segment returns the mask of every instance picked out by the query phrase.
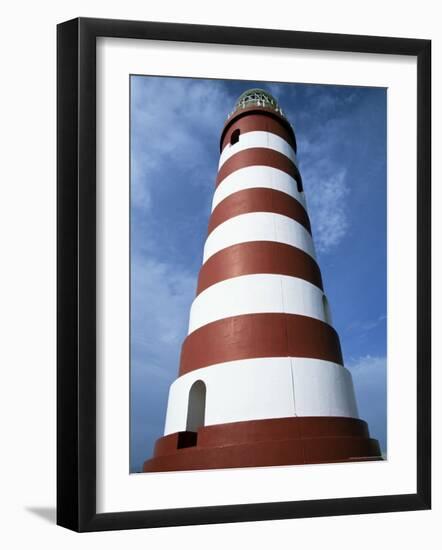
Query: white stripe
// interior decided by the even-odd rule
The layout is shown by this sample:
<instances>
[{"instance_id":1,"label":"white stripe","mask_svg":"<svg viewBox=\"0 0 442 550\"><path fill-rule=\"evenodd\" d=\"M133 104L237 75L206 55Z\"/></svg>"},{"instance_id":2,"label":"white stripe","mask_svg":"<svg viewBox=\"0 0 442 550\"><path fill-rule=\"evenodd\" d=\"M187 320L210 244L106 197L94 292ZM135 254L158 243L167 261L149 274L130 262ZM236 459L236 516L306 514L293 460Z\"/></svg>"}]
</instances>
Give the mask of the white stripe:
<instances>
[{"instance_id":1,"label":"white stripe","mask_svg":"<svg viewBox=\"0 0 442 550\"><path fill-rule=\"evenodd\" d=\"M191 308L189 322L189 333L209 323L217 320L244 314L263 313L283 313L303 315L327 322L323 299L324 294L319 288L309 282L302 279L286 275L272 274L253 274L226 279L209 287L197 296L194 300Z\"/></svg>"},{"instance_id":2,"label":"white stripe","mask_svg":"<svg viewBox=\"0 0 442 550\"><path fill-rule=\"evenodd\" d=\"M239 152L251 148L268 148L277 151L286 156L297 166L297 161L295 152L291 145L285 140L276 134L264 131L252 131L241 134L238 142L232 145L228 144L223 150L220 156L218 169L220 169L222 166L230 157Z\"/></svg>"},{"instance_id":3,"label":"white stripe","mask_svg":"<svg viewBox=\"0 0 442 550\"><path fill-rule=\"evenodd\" d=\"M239 360L217 364L190 372L176 379L170 388L165 429L165 435L185 430L188 407L188 400L190 388L195 381L202 380L206 385L205 426L230 422L299 416L317 416L358 418L358 414L351 375L347 369L335 363L321 360L305 358L276 357Z\"/></svg>"},{"instance_id":4,"label":"white stripe","mask_svg":"<svg viewBox=\"0 0 442 550\"><path fill-rule=\"evenodd\" d=\"M305 196L303 192L298 192L295 179L285 172L274 167L262 166L251 166L239 169L233 172L223 180L216 189L213 197L212 206L212 211L223 200L228 196L238 191L251 188L269 188L283 192L295 198L306 208Z\"/></svg>"},{"instance_id":5,"label":"white stripe","mask_svg":"<svg viewBox=\"0 0 442 550\"><path fill-rule=\"evenodd\" d=\"M285 243L300 249L306 252L315 259L315 252L312 238L309 232L298 222L288 217L279 214L271 213L254 212L252 213L242 214L229 219L218 226L210 233L206 240L203 257L203 263L207 261L212 255L221 250L232 245L245 242L258 241L271 241Z\"/></svg>"}]
</instances>

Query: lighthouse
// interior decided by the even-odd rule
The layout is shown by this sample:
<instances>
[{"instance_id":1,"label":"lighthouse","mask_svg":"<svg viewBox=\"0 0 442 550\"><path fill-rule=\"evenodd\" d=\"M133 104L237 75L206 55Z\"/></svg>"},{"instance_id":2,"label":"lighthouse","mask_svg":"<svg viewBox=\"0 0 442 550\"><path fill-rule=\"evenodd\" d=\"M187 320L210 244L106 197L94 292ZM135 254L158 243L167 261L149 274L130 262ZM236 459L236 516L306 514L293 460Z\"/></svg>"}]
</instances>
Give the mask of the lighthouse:
<instances>
[{"instance_id":1,"label":"lighthouse","mask_svg":"<svg viewBox=\"0 0 442 550\"><path fill-rule=\"evenodd\" d=\"M338 334L335 329L316 256L302 180L297 161L297 145L294 130L274 97L262 89L250 89L239 97L221 132L219 162L211 211L196 292L190 311L188 333L182 345L178 376L170 387L164 433L156 442L153 455L142 467L145 472L325 463L381 459L379 443L370 437L367 423L359 418L351 374L344 366Z\"/></svg>"}]
</instances>

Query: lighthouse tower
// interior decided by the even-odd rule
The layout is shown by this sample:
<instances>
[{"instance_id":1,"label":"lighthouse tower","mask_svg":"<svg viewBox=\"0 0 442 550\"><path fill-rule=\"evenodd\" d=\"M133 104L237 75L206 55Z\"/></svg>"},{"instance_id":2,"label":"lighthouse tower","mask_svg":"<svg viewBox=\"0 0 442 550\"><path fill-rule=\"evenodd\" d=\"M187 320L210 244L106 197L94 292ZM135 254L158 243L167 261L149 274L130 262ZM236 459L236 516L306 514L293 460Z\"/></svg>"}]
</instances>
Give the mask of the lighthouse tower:
<instances>
[{"instance_id":1,"label":"lighthouse tower","mask_svg":"<svg viewBox=\"0 0 442 550\"><path fill-rule=\"evenodd\" d=\"M240 96L222 131L220 143L221 151L212 208L195 298L191 307L188 334L183 343L178 377L170 387L164 436L157 440L153 457L144 463L144 471L161 471L302 464L381 459L378 442L370 438L367 423L359 418L351 375L343 365L339 338L334 328L316 257L300 172L297 165L295 133L273 96L261 89L251 89Z\"/></svg>"}]
</instances>

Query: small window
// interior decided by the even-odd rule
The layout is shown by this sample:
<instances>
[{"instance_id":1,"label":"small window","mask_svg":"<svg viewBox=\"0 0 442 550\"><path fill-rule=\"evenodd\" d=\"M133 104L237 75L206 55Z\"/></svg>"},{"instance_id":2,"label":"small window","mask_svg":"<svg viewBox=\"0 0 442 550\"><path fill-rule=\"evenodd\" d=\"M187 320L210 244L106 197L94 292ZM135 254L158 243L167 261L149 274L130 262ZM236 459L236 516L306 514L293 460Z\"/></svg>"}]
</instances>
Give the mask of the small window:
<instances>
[{"instance_id":1,"label":"small window","mask_svg":"<svg viewBox=\"0 0 442 550\"><path fill-rule=\"evenodd\" d=\"M297 189L299 193L303 192L303 187L301 178L298 174L298 177L296 177Z\"/></svg>"},{"instance_id":2,"label":"small window","mask_svg":"<svg viewBox=\"0 0 442 550\"><path fill-rule=\"evenodd\" d=\"M239 142L240 132L240 131L241 130L237 129L233 131L230 138L230 144L233 145Z\"/></svg>"}]
</instances>

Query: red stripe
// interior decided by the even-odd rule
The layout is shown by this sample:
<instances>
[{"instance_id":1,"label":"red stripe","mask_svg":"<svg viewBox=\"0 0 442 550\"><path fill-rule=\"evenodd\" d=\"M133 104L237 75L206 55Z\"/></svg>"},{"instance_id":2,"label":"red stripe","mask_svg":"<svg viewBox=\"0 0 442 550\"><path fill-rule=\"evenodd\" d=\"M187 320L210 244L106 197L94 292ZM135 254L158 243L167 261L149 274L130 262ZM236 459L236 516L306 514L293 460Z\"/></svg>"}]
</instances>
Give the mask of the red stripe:
<instances>
[{"instance_id":1,"label":"red stripe","mask_svg":"<svg viewBox=\"0 0 442 550\"><path fill-rule=\"evenodd\" d=\"M382 460L379 442L370 438L366 422L358 419L341 417L288 417L282 418L253 420L204 426L196 432L178 432L161 437L155 444L154 456L145 462L143 468L144 472L183 470L195 470L219 468L230 468L357 461L366 460Z\"/></svg>"},{"instance_id":2,"label":"red stripe","mask_svg":"<svg viewBox=\"0 0 442 550\"><path fill-rule=\"evenodd\" d=\"M158 439L156 443L154 453L155 457L168 455L176 452L179 447L178 439L180 433L187 437L188 447L192 446L191 443L197 443L199 447L211 447L238 444L244 444L262 441L279 441L285 439L298 439L308 437L370 437L367 423L360 419L345 417L305 417L301 416L231 422L200 427L198 431L198 437L192 439L191 435L195 432L175 432Z\"/></svg>"},{"instance_id":3,"label":"red stripe","mask_svg":"<svg viewBox=\"0 0 442 550\"><path fill-rule=\"evenodd\" d=\"M221 150L223 150L230 142L232 132L238 129L240 130L240 135L253 131L265 131L277 135L283 139L296 151L296 146L293 133L288 126L278 115L274 115L264 111L265 112L245 115L245 113L242 113L243 116L237 118L230 125L226 131L222 140Z\"/></svg>"},{"instance_id":4,"label":"red stripe","mask_svg":"<svg viewBox=\"0 0 442 550\"><path fill-rule=\"evenodd\" d=\"M281 274L301 278L323 289L321 274L319 267L313 258L303 251L287 244L270 241L252 241L233 245L223 249L211 256L202 266L199 275L197 291L197 295L210 286L223 280L238 276L259 273Z\"/></svg>"},{"instance_id":5,"label":"red stripe","mask_svg":"<svg viewBox=\"0 0 442 550\"><path fill-rule=\"evenodd\" d=\"M220 184L222 180L235 171L250 166L267 166L279 169L287 173L295 179L300 178L298 170L293 162L285 155L273 149L256 147L243 150L233 155L223 164L218 173L216 181L216 187Z\"/></svg>"},{"instance_id":6,"label":"red stripe","mask_svg":"<svg viewBox=\"0 0 442 550\"><path fill-rule=\"evenodd\" d=\"M299 315L280 313L260 313L235 316L223 319L204 325L187 336L182 347L179 375L214 364L237 360L264 357L304 357L324 360L342 364L342 355L338 336L336 332L329 324L313 318Z\"/></svg>"},{"instance_id":7,"label":"red stripe","mask_svg":"<svg viewBox=\"0 0 442 550\"><path fill-rule=\"evenodd\" d=\"M286 193L268 188L249 188L231 194L218 204L211 214L208 231L209 235L217 226L231 218L242 214L254 212L270 212L284 215L293 219L303 225L311 234L310 222L306 211L302 205L294 198Z\"/></svg>"}]
</instances>

